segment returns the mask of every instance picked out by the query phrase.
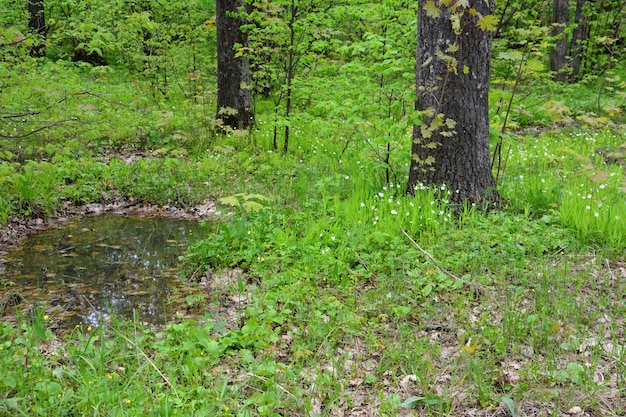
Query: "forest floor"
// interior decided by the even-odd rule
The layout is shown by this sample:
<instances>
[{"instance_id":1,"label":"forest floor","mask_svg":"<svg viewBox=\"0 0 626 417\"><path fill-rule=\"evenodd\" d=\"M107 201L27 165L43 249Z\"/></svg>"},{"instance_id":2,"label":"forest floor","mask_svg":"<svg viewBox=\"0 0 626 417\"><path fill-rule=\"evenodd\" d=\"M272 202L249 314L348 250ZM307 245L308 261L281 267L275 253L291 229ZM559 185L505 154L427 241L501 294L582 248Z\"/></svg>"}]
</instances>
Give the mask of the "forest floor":
<instances>
[{"instance_id":1,"label":"forest floor","mask_svg":"<svg viewBox=\"0 0 626 417\"><path fill-rule=\"evenodd\" d=\"M499 190L509 205L486 215L469 206L461 213L445 204L445 188L424 188L412 198L405 195L411 140L408 126L380 129L388 118L346 123L343 112L336 119L303 112L292 116L291 148L285 156L274 148L274 111L258 112L256 129L248 135L215 135L209 128L214 112L203 102L172 94L166 101L146 98L145 85L125 74L103 76L99 70L63 68L49 78L32 76L48 102L69 102L54 108L49 120L73 120L23 141L0 141L0 250L15 244L28 235L74 218L109 213L186 218L219 218L202 238L181 254L180 278L195 292L181 301L169 325L154 328L137 321L114 319L100 327L80 326L63 335L53 332L63 324L49 307L35 298L14 322L0 321L0 415L230 416L500 416L626 416L626 183L620 150L624 145L623 121L598 112L598 85L576 87L568 97L555 97L562 90L546 81L546 89L531 85L513 119L522 130L493 135L491 146L501 146L506 161L499 175ZM2 296L21 292L11 277L1 277ZM29 103L32 85L25 83L14 101ZM68 101L64 91L94 91ZM618 97L601 96L612 109L621 106ZM73 71L76 87L67 88L67 73ZM120 99L114 103L95 96L101 92ZM499 114L492 112L494 131L499 131Z\"/></svg>"},{"instance_id":2,"label":"forest floor","mask_svg":"<svg viewBox=\"0 0 626 417\"><path fill-rule=\"evenodd\" d=\"M508 208L485 216L478 214L446 222L466 222L462 228L439 221L421 235L420 244L434 256L430 260L401 235L376 228L379 218L376 211L368 218L359 195L343 221L320 217L320 207L327 199L307 192L295 203L305 208L309 200L314 209L296 210L270 207L265 195L231 193L220 187L213 195L224 195L182 208L167 204L151 204L109 189L108 195L119 195L103 203L76 204L70 201L45 217L15 217L1 230L4 249L30 234L75 218L109 213L194 219L222 218L212 235L186 255L183 275L198 294L187 302L168 326L150 327L129 323L107 324L96 330L81 329L63 335L50 332L45 309L26 320L23 337L35 347L26 354L35 365L30 374L46 375L50 366L70 375L77 372L97 384L95 399L112 389L116 397L138 403L136 407L109 405L132 414L151 407L141 397L142 388L133 372L148 378L158 394L163 389L183 398L192 398L200 380L206 395L221 399L211 404L181 405L171 408L227 416L234 410L266 406L278 415L363 417L380 415L531 416L619 416L626 410L625 359L626 263L623 254L580 242L564 228L556 226L549 213L527 216ZM60 395L78 399L91 384L71 382L66 376L50 380L48 390L63 387ZM367 199L367 206L389 204L384 210L390 213L413 202L389 195ZM5 369L19 369L20 347L12 343ZM255 200L264 209L248 212L242 203ZM83 369L79 364L86 352L95 369ZM114 383L117 374L134 387L130 390ZM351 259L352 264L336 272L340 257ZM259 190L262 177L247 177ZM226 218L218 214L225 209L237 215ZM14 340L5 322L5 340ZM609 168L604 168L603 181L610 180ZM313 177L305 177L302 184L309 188ZM254 160L262 167L266 161L262 155ZM226 146L222 152L230 159L232 151Z\"/></svg>"}]
</instances>

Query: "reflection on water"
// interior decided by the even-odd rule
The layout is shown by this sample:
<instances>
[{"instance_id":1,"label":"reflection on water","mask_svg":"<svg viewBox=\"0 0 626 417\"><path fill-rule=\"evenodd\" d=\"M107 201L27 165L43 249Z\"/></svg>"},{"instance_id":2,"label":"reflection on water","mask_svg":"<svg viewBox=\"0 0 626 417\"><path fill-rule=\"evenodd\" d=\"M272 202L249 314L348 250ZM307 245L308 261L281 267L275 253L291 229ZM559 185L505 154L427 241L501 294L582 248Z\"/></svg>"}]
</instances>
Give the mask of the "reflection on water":
<instances>
[{"instance_id":1,"label":"reflection on water","mask_svg":"<svg viewBox=\"0 0 626 417\"><path fill-rule=\"evenodd\" d=\"M199 222L161 218L144 218L115 215L105 215L65 223L54 229L50 229L29 237L24 244L10 251L7 257L6 271L0 273L0 283L30 302L40 301L46 303L46 314L52 318L58 327L69 328L81 323L95 327L112 314L121 317L132 318L134 313L142 322L161 324L170 317L184 298L184 288L177 276L177 260L184 252L188 244L205 233L205 229Z\"/></svg>"}]
</instances>

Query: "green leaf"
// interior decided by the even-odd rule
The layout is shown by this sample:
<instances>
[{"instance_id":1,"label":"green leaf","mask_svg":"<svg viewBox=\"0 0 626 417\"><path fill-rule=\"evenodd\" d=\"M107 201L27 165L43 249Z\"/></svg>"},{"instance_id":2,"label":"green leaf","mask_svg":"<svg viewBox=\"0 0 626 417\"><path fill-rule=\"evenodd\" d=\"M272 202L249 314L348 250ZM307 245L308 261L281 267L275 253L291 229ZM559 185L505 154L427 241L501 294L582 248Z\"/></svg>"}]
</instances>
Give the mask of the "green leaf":
<instances>
[{"instance_id":1,"label":"green leaf","mask_svg":"<svg viewBox=\"0 0 626 417\"><path fill-rule=\"evenodd\" d=\"M17 382L15 378L11 376L8 376L4 378L2 382L4 386L14 389L17 385Z\"/></svg>"},{"instance_id":2,"label":"green leaf","mask_svg":"<svg viewBox=\"0 0 626 417\"><path fill-rule=\"evenodd\" d=\"M492 15L488 15L484 16L481 16L478 21L478 26L479 26L481 30L486 31L486 30L490 31L494 31L498 22L498 20L496 16Z\"/></svg>"},{"instance_id":3,"label":"green leaf","mask_svg":"<svg viewBox=\"0 0 626 417\"><path fill-rule=\"evenodd\" d=\"M450 19L454 33L458 35L461 34L462 30L460 20L460 15L455 13L456 14L451 15Z\"/></svg>"},{"instance_id":4,"label":"green leaf","mask_svg":"<svg viewBox=\"0 0 626 417\"><path fill-rule=\"evenodd\" d=\"M422 295L426 297L432 293L433 288L432 284L427 284L422 290Z\"/></svg>"},{"instance_id":5,"label":"green leaf","mask_svg":"<svg viewBox=\"0 0 626 417\"><path fill-rule=\"evenodd\" d=\"M412 408L416 405L422 403L425 399L427 397L423 397L414 396L407 398L405 401L400 404L400 407L407 408Z\"/></svg>"},{"instance_id":6,"label":"green leaf","mask_svg":"<svg viewBox=\"0 0 626 417\"><path fill-rule=\"evenodd\" d=\"M270 201L270 198L260 194L248 194L243 196L243 198L246 200L255 199L261 201Z\"/></svg>"},{"instance_id":7,"label":"green leaf","mask_svg":"<svg viewBox=\"0 0 626 417\"><path fill-rule=\"evenodd\" d=\"M429 17L433 18L437 18L439 17L441 12L439 8L434 4L434 1L430 0L423 6L424 11L426 12Z\"/></svg>"},{"instance_id":8,"label":"green leaf","mask_svg":"<svg viewBox=\"0 0 626 417\"><path fill-rule=\"evenodd\" d=\"M48 394L50 395L54 395L59 393L62 392L62 388L60 384L54 381L47 383L47 386L46 386Z\"/></svg>"},{"instance_id":9,"label":"green leaf","mask_svg":"<svg viewBox=\"0 0 626 417\"><path fill-rule=\"evenodd\" d=\"M206 344L206 349L208 353L216 357L220 355L221 353L221 348L219 344L216 340L212 340Z\"/></svg>"},{"instance_id":10,"label":"green leaf","mask_svg":"<svg viewBox=\"0 0 626 417\"><path fill-rule=\"evenodd\" d=\"M435 405L440 403L442 401L438 397L434 396L425 397L413 396L406 399L400 406L404 408L412 408L418 404Z\"/></svg>"},{"instance_id":11,"label":"green leaf","mask_svg":"<svg viewBox=\"0 0 626 417\"><path fill-rule=\"evenodd\" d=\"M422 136L424 139L428 139L432 137L432 129L429 127L423 124L420 127L420 132Z\"/></svg>"},{"instance_id":12,"label":"green leaf","mask_svg":"<svg viewBox=\"0 0 626 417\"><path fill-rule=\"evenodd\" d=\"M259 211L265 208L263 205L255 201L245 201L242 206L243 206L247 213L248 212L255 211Z\"/></svg>"},{"instance_id":13,"label":"green leaf","mask_svg":"<svg viewBox=\"0 0 626 417\"><path fill-rule=\"evenodd\" d=\"M509 396L505 395L504 395L499 398L500 402L505 405L511 416L516 417L520 415L513 401Z\"/></svg>"},{"instance_id":14,"label":"green leaf","mask_svg":"<svg viewBox=\"0 0 626 417\"><path fill-rule=\"evenodd\" d=\"M456 53L459 49L459 47L458 43L455 42L447 48L446 52L450 54Z\"/></svg>"},{"instance_id":15,"label":"green leaf","mask_svg":"<svg viewBox=\"0 0 626 417\"><path fill-rule=\"evenodd\" d=\"M228 197L223 197L218 199L219 202L224 205L227 205L235 207L239 207L241 204L238 197L236 196L226 196Z\"/></svg>"}]
</instances>

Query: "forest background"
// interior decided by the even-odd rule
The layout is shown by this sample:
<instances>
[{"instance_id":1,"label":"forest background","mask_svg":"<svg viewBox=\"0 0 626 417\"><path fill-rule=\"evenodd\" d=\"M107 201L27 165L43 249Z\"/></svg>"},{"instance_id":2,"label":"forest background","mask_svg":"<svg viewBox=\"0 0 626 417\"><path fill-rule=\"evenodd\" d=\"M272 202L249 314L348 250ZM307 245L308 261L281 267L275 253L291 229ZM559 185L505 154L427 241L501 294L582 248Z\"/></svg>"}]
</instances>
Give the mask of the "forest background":
<instances>
[{"instance_id":1,"label":"forest background","mask_svg":"<svg viewBox=\"0 0 626 417\"><path fill-rule=\"evenodd\" d=\"M3 232L32 219L52 219L67 209L95 202L129 201L189 208L211 200L223 211L211 234L182 254L181 276L198 289L186 304L205 313L195 320L176 319L161 330L122 320L61 335L54 332L54 314L44 305L22 311L19 323L0 323L0 412L10 415L456 415L624 415L626 411L626 262L625 145L623 123L626 101L624 1L612 0L566 2L527 0L498 2L494 17L489 111L494 175L505 206L491 213L447 204L446 189L426 187L406 197L415 97L416 1L258 1L245 29L250 41L234 51L250 60L252 107L255 123L250 130L229 128L223 121L230 109L216 109L217 51L214 2L105 1L0 1L0 7L0 216ZM18 288L3 278L2 312Z\"/></svg>"}]
</instances>

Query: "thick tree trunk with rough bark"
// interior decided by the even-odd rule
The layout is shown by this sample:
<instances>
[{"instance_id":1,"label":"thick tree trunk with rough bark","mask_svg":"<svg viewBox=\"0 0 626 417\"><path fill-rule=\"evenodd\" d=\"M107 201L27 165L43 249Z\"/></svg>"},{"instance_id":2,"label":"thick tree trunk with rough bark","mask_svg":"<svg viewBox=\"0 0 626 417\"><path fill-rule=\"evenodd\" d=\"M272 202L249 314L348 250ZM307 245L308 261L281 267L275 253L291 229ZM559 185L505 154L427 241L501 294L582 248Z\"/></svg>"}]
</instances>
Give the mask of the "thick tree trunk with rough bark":
<instances>
[{"instance_id":1,"label":"thick tree trunk with rough bark","mask_svg":"<svg viewBox=\"0 0 626 417\"><path fill-rule=\"evenodd\" d=\"M553 77L554 81L561 82L565 82L568 75L565 70L568 64L567 58L569 41L567 35L563 35L569 19L569 15L568 0L553 0L552 25L551 32L551 36L561 36L555 41L555 45L550 51L550 55L551 69L554 73Z\"/></svg>"},{"instance_id":2,"label":"thick tree trunk with rough bark","mask_svg":"<svg viewBox=\"0 0 626 417\"><path fill-rule=\"evenodd\" d=\"M29 24L29 29L34 33L38 35L39 39L34 44L31 50L31 55L35 57L41 57L45 55L45 43L44 45L47 30L45 22L44 7L44 0L28 0Z\"/></svg>"},{"instance_id":3,"label":"thick tree trunk with rough bark","mask_svg":"<svg viewBox=\"0 0 626 417\"><path fill-rule=\"evenodd\" d=\"M424 114L422 126L414 126L411 165L407 192L412 195L421 185L429 186L433 185L444 186L451 192L449 200L458 203L466 201L484 205L498 204L499 196L495 188L496 184L491 169L489 146L488 94L492 43L492 33L481 29L477 24L478 18L466 10L454 26L451 12L440 5L440 15L425 10L426 0L419 0L418 22L418 40L416 74L418 95L416 108ZM491 15L495 6L495 0L470 2L472 6L483 16Z\"/></svg>"},{"instance_id":4,"label":"thick tree trunk with rough bark","mask_svg":"<svg viewBox=\"0 0 626 417\"><path fill-rule=\"evenodd\" d=\"M238 15L240 8L244 7L244 0L216 0L216 20L218 67L217 118L222 120L224 124L234 129L245 129L251 126L254 121L252 106L250 85L251 81L249 60L234 50L236 45L247 47L248 43L246 34L240 30L243 21Z\"/></svg>"}]
</instances>

